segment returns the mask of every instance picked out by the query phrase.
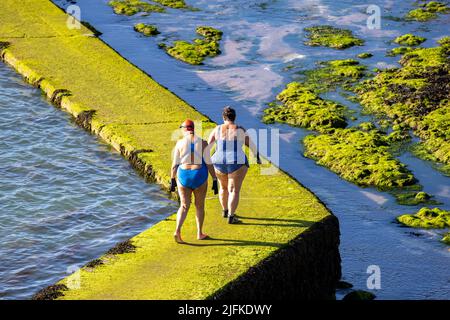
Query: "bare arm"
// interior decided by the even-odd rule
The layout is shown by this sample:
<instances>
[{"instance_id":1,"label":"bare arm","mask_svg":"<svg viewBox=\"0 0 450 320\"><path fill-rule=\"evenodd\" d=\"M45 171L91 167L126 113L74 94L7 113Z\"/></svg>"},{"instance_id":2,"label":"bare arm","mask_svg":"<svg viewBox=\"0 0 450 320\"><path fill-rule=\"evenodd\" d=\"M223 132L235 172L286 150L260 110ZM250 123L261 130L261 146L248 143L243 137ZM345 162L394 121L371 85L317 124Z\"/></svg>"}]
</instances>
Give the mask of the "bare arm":
<instances>
[{"instance_id":1,"label":"bare arm","mask_svg":"<svg viewBox=\"0 0 450 320\"><path fill-rule=\"evenodd\" d=\"M213 179L214 180L218 179L217 178L213 165L212 166L211 153L212 143L208 144L208 142L204 141L203 142L203 146L204 150L203 154L204 160L207 166L209 173Z\"/></svg>"},{"instance_id":2,"label":"bare arm","mask_svg":"<svg viewBox=\"0 0 450 320\"><path fill-rule=\"evenodd\" d=\"M175 147L173 154L173 158L171 170L171 179L175 179L177 174L178 167L180 163L180 153L178 145L178 142L177 145Z\"/></svg>"},{"instance_id":3,"label":"bare arm","mask_svg":"<svg viewBox=\"0 0 450 320\"><path fill-rule=\"evenodd\" d=\"M219 127L216 127L211 133L208 139L208 142L207 142L210 147L215 141L217 139L215 138L217 129Z\"/></svg>"},{"instance_id":4,"label":"bare arm","mask_svg":"<svg viewBox=\"0 0 450 320\"><path fill-rule=\"evenodd\" d=\"M245 144L252 152L257 159L257 163L260 164L261 164L261 162L258 149L257 147L245 131L245 129L243 129L245 133Z\"/></svg>"}]
</instances>

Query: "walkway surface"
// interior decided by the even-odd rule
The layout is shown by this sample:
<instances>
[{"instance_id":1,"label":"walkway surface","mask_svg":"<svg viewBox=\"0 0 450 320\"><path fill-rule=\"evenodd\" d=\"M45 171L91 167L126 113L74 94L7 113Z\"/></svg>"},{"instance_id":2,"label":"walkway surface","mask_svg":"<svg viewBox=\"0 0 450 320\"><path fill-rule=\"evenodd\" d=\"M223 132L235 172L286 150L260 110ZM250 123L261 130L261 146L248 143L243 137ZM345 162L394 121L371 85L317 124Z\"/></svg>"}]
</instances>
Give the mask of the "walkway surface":
<instances>
[{"instance_id":1,"label":"walkway surface","mask_svg":"<svg viewBox=\"0 0 450 320\"><path fill-rule=\"evenodd\" d=\"M53 102L72 114L126 156L132 155L164 188L168 187L171 153L174 143L172 136L184 119L189 118L202 122L205 128L215 126L207 118L124 59L85 28L70 30L66 24L68 16L48 0L2 0L0 15L0 48L4 60L11 65L31 83L40 87ZM263 261L318 222L328 218L332 215L317 198L292 178L280 171L272 175L260 175L260 166L252 165L244 184L238 214L244 222L239 225L227 225L222 217L217 197L209 189L206 210L205 232L211 236L210 240L196 241L194 211L190 210L183 231L187 245L175 244L172 237L175 225L174 215L131 239L136 248L136 252L102 257L104 264L91 269L87 268L59 282L69 284L69 289L62 298L69 299L204 299L213 295L226 285L242 276L253 266ZM79 275L80 288L73 284Z\"/></svg>"}]
</instances>

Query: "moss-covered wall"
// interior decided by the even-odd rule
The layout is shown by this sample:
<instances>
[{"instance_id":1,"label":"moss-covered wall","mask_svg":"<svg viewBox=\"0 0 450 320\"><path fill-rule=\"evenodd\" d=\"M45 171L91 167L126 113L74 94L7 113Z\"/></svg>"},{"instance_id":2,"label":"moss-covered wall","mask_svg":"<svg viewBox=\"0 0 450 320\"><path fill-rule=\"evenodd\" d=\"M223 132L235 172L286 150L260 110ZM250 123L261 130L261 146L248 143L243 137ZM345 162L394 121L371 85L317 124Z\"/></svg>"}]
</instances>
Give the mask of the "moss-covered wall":
<instances>
[{"instance_id":1,"label":"moss-covered wall","mask_svg":"<svg viewBox=\"0 0 450 320\"><path fill-rule=\"evenodd\" d=\"M254 165L250 169L244 184L239 213L244 223L240 225L228 225L223 220L217 196L207 194L205 230L212 238L204 241L195 241L195 223L191 209L183 229L184 238L190 245L177 245L171 237L176 223L173 215L131 239L135 251L116 255L106 254L74 274L58 282L49 298L80 299L185 299L271 297L277 292L276 298L331 298L340 275L339 232L337 220L312 193L282 171L272 175L260 175L259 167ZM210 120L124 59L85 28L69 30L66 26L67 16L48 0L3 0L0 12L0 57L22 74L27 81L40 88L53 103L72 114L78 124L102 138L125 156L144 175L168 188L171 151L174 143L171 139L172 133L186 117L203 123L207 127L214 126Z\"/></svg>"}]
</instances>

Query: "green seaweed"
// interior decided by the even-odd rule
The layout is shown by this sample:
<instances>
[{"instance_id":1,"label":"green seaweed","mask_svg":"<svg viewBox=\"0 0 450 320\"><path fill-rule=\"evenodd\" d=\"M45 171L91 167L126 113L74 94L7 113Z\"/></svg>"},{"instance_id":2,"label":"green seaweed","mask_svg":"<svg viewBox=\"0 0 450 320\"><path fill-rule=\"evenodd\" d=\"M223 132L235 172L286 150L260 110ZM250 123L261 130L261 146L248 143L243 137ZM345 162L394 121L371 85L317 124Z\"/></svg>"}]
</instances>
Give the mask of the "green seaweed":
<instances>
[{"instance_id":1,"label":"green seaweed","mask_svg":"<svg viewBox=\"0 0 450 320\"><path fill-rule=\"evenodd\" d=\"M164 48L168 54L179 60L190 64L197 65L202 64L206 57L214 57L221 54L219 42L222 36L222 31L219 30L212 27L205 26L201 26L196 29L196 32L203 37L203 39L194 39L193 43L180 40L174 42L172 46L167 46L161 43L160 47Z\"/></svg>"},{"instance_id":2,"label":"green seaweed","mask_svg":"<svg viewBox=\"0 0 450 320\"><path fill-rule=\"evenodd\" d=\"M351 31L346 29L342 29L327 25L323 25L319 26L315 26L303 29L309 33L305 36L309 39L305 44L311 46L324 46L337 49L345 49L356 45L360 46L364 44L363 40L355 37Z\"/></svg>"},{"instance_id":3,"label":"green seaweed","mask_svg":"<svg viewBox=\"0 0 450 320\"><path fill-rule=\"evenodd\" d=\"M141 23L139 23L134 25L134 30L148 37L150 36L154 36L160 33L156 27L157 26Z\"/></svg>"},{"instance_id":4,"label":"green seaweed","mask_svg":"<svg viewBox=\"0 0 450 320\"><path fill-rule=\"evenodd\" d=\"M139 0L113 0L108 3L113 9L116 14L122 15L126 15L131 16L137 13L142 12L150 13L153 12L165 12L164 8L158 5L152 4Z\"/></svg>"},{"instance_id":5,"label":"green seaweed","mask_svg":"<svg viewBox=\"0 0 450 320\"><path fill-rule=\"evenodd\" d=\"M364 112L373 114L380 119L387 120L391 126L401 124L407 126L417 137L421 138L421 145L422 151L426 150L431 155L428 159L440 162L448 167L450 163L450 65L449 61L450 45L449 36L439 40L439 46L430 48L418 48L412 49L405 53L400 60L401 68L393 68L380 71L374 78L362 82L354 89L363 108Z\"/></svg>"},{"instance_id":6,"label":"green seaweed","mask_svg":"<svg viewBox=\"0 0 450 320\"><path fill-rule=\"evenodd\" d=\"M348 89L355 83L362 78L367 75L366 71L367 67L360 64L357 60L351 59L345 59L343 60L337 60L325 61L318 63L319 67L315 69L304 71L302 73L305 77L303 83L312 90L320 92L335 90L338 86L342 86L343 88Z\"/></svg>"},{"instance_id":7,"label":"green seaweed","mask_svg":"<svg viewBox=\"0 0 450 320\"><path fill-rule=\"evenodd\" d=\"M344 179L362 186L374 186L382 190L386 190L413 185L417 182L412 173L407 169L405 165L393 157L389 150L389 141L387 137L377 130L363 131L354 128L336 129L331 134L311 135L307 136L303 141L305 148L304 156L315 160L319 165L323 165L339 175Z\"/></svg>"},{"instance_id":8,"label":"green seaweed","mask_svg":"<svg viewBox=\"0 0 450 320\"><path fill-rule=\"evenodd\" d=\"M414 50L414 48L402 46L401 47L397 47L387 51L386 56L394 56L401 55Z\"/></svg>"},{"instance_id":9,"label":"green seaweed","mask_svg":"<svg viewBox=\"0 0 450 320\"><path fill-rule=\"evenodd\" d=\"M450 8L445 4L441 2L435 1L431 1L420 5L420 8L414 9L408 12L405 17L406 20L413 20L422 22L431 20L437 18L437 13L441 13L445 14L449 12Z\"/></svg>"},{"instance_id":10,"label":"green seaweed","mask_svg":"<svg viewBox=\"0 0 450 320\"><path fill-rule=\"evenodd\" d=\"M166 7L174 8L177 9L186 8L188 7L185 2L184 0L152 0L152 1L160 4Z\"/></svg>"},{"instance_id":11,"label":"green seaweed","mask_svg":"<svg viewBox=\"0 0 450 320\"><path fill-rule=\"evenodd\" d=\"M347 124L345 117L346 107L331 101L323 99L303 84L296 82L292 82L287 85L285 90L278 94L277 99L283 103L282 105L270 104L270 107L264 110L263 121L269 123L279 122L301 127L322 132L326 132L334 128L344 128Z\"/></svg>"},{"instance_id":12,"label":"green seaweed","mask_svg":"<svg viewBox=\"0 0 450 320\"><path fill-rule=\"evenodd\" d=\"M407 214L401 215L397 217L397 221L407 226L415 228L433 228L440 229L450 227L450 211L437 208L430 209L430 208L425 207L420 209L417 213L413 214Z\"/></svg>"},{"instance_id":13,"label":"green seaweed","mask_svg":"<svg viewBox=\"0 0 450 320\"><path fill-rule=\"evenodd\" d=\"M425 192L421 191L419 192L394 193L394 195L398 203L402 205L408 205L413 206L421 204L437 205L440 204L438 201L432 199L432 196Z\"/></svg>"},{"instance_id":14,"label":"green seaweed","mask_svg":"<svg viewBox=\"0 0 450 320\"><path fill-rule=\"evenodd\" d=\"M450 245L450 232L446 232L448 233L444 234L443 238L441 239L441 243L442 242L446 244Z\"/></svg>"},{"instance_id":15,"label":"green seaweed","mask_svg":"<svg viewBox=\"0 0 450 320\"><path fill-rule=\"evenodd\" d=\"M401 45L410 46L415 46L419 45L425 41L426 41L426 38L418 36L416 36L412 34L405 34L401 36L400 36L395 39L394 38L394 42Z\"/></svg>"},{"instance_id":16,"label":"green seaweed","mask_svg":"<svg viewBox=\"0 0 450 320\"><path fill-rule=\"evenodd\" d=\"M367 52L363 52L365 53L361 53L357 55L358 58L363 59L371 58L373 55L374 54Z\"/></svg>"}]
</instances>

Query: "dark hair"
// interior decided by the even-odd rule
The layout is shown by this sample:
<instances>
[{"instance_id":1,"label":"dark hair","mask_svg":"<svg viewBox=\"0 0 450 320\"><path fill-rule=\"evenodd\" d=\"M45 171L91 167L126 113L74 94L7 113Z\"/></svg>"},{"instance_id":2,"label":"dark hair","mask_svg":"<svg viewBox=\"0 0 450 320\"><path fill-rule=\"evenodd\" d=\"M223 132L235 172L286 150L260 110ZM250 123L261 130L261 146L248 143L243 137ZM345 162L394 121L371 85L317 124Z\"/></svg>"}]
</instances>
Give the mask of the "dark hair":
<instances>
[{"instance_id":1,"label":"dark hair","mask_svg":"<svg viewBox=\"0 0 450 320\"><path fill-rule=\"evenodd\" d=\"M222 117L223 115L224 120L233 121L236 119L236 111L232 108L228 106L226 106L223 110Z\"/></svg>"}]
</instances>

